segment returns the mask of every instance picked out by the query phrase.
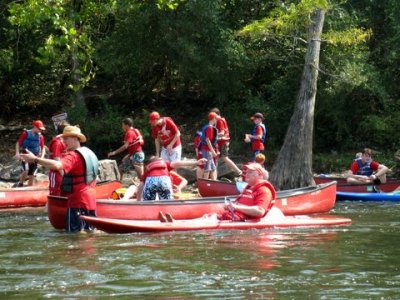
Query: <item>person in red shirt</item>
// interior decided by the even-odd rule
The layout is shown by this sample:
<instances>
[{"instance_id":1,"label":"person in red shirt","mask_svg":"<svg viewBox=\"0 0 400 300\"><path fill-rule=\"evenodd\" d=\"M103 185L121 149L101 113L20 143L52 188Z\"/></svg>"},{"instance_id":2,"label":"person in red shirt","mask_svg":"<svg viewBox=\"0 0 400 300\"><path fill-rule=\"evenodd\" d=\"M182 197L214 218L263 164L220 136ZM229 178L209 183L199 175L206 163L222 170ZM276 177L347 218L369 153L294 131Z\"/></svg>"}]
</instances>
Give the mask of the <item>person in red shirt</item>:
<instances>
[{"instance_id":1,"label":"person in red shirt","mask_svg":"<svg viewBox=\"0 0 400 300\"><path fill-rule=\"evenodd\" d=\"M124 172L128 172L132 164L133 165L137 174L140 179L143 174L143 167L145 155L142 149L144 142L143 138L139 130L133 127L133 122L131 118L127 118L122 121L122 129L125 134L124 138L124 142L122 146L116 150L108 153L108 157L116 155L128 149L128 154L123 157L121 165L119 166L120 176L121 182L123 177Z\"/></svg>"},{"instance_id":2,"label":"person in red shirt","mask_svg":"<svg viewBox=\"0 0 400 300\"><path fill-rule=\"evenodd\" d=\"M227 201L224 207L225 211L223 213L216 216L219 220L241 221L252 220L257 220L264 217L270 210L273 206L276 196L276 191L272 184L263 179L263 171L261 166L257 163L251 163L247 165L247 171L246 180L247 184L239 197L233 202ZM174 222L173 216L169 213L164 213L164 211L159 211L159 220L162 222ZM204 216L208 218L211 216Z\"/></svg>"},{"instance_id":3,"label":"person in red shirt","mask_svg":"<svg viewBox=\"0 0 400 300\"><path fill-rule=\"evenodd\" d=\"M263 114L258 112L254 114L251 118L251 119L254 123L254 127L251 133L252 134L246 134L245 137L244 141L248 143L251 143L251 146L253 154L251 160L253 163L255 160L256 155L263 152L264 150L264 145L267 134L267 131L265 126L263 123L264 118Z\"/></svg>"},{"instance_id":4,"label":"person in red shirt","mask_svg":"<svg viewBox=\"0 0 400 300\"><path fill-rule=\"evenodd\" d=\"M218 131L215 126L217 119L217 114L214 112L210 112L208 115L208 122L202 129L202 133L200 147L201 153L203 158L207 160L207 161L204 167L203 178L217 180L217 175L216 162L218 155Z\"/></svg>"},{"instance_id":5,"label":"person in red shirt","mask_svg":"<svg viewBox=\"0 0 400 300\"><path fill-rule=\"evenodd\" d=\"M365 148L362 152L361 157L354 160L350 166L347 177L347 182L350 184L367 184L374 183L378 184L382 182L386 182L386 174L389 169L385 166L377 162L372 159L372 155L373 153L371 149Z\"/></svg>"},{"instance_id":6,"label":"person in red shirt","mask_svg":"<svg viewBox=\"0 0 400 300\"><path fill-rule=\"evenodd\" d=\"M61 136L64 128L69 125L66 121L62 121L57 127L57 131L58 135L54 137L50 142L48 147L49 153L49 158L55 160L60 161L62 157L66 152L66 146ZM58 171L50 170L49 173L49 195L61 196L62 194L61 190L62 178L62 172Z\"/></svg>"},{"instance_id":7,"label":"person in red shirt","mask_svg":"<svg viewBox=\"0 0 400 300\"><path fill-rule=\"evenodd\" d=\"M167 117L160 117L159 112L152 112L149 116L149 124L151 124L151 132L152 136L155 141L156 152L156 156L160 157L169 162L178 161L181 159L182 149L180 136L180 132L177 126L171 118Z\"/></svg>"},{"instance_id":8,"label":"person in red shirt","mask_svg":"<svg viewBox=\"0 0 400 300\"><path fill-rule=\"evenodd\" d=\"M86 137L81 132L80 128L76 126L66 126L63 131L62 137L67 148L68 152L62 157L60 161L49 159L39 158L29 151L27 154L21 154L22 158L30 163L34 162L53 170L63 172L62 192L66 195L68 200L67 205L66 231L70 232L75 232L83 230L91 231L95 229L79 217L81 215L96 216L96 193L95 188L96 182L96 178L98 174L98 160L95 154L88 148L80 145L86 142Z\"/></svg>"},{"instance_id":9,"label":"person in red shirt","mask_svg":"<svg viewBox=\"0 0 400 300\"><path fill-rule=\"evenodd\" d=\"M169 173L171 180L172 188L174 193L180 193L184 187L185 188L187 186L188 182L185 178L176 172L172 170Z\"/></svg>"},{"instance_id":10,"label":"person in red shirt","mask_svg":"<svg viewBox=\"0 0 400 300\"><path fill-rule=\"evenodd\" d=\"M230 136L228 124L225 118L221 117L219 108L214 108L209 111L211 112L215 112L217 114L217 118L216 127L218 131L218 143L219 157L225 162L227 166L237 173L240 177L241 171L235 163L230 159L228 155L229 153L229 146Z\"/></svg>"},{"instance_id":11,"label":"person in red shirt","mask_svg":"<svg viewBox=\"0 0 400 300\"><path fill-rule=\"evenodd\" d=\"M137 197L138 201L144 200L146 201L151 200L155 200L157 195L158 195L159 200L168 200L173 198L172 181L171 183L170 171L177 168L182 167L189 167L204 164L206 160L202 159L195 161L177 161L171 162L165 161L161 158L155 157L150 157L149 162L145 165L144 172L137 193Z\"/></svg>"},{"instance_id":12,"label":"person in red shirt","mask_svg":"<svg viewBox=\"0 0 400 300\"><path fill-rule=\"evenodd\" d=\"M217 217L221 220L244 221L251 219L259 219L265 216L275 202L276 192L271 183L263 179L264 174L263 169L258 163L252 163L247 165L246 178L247 185L241 194L236 200L235 202L229 202L225 204L225 212Z\"/></svg>"},{"instance_id":13,"label":"person in red shirt","mask_svg":"<svg viewBox=\"0 0 400 300\"><path fill-rule=\"evenodd\" d=\"M197 131L195 135L193 143L194 145L195 155L197 160L201 159L202 157L200 149L202 132L201 131ZM201 178L203 177L204 167L203 165L199 165L201 166L197 166L196 172L196 176L197 178Z\"/></svg>"},{"instance_id":14,"label":"person in red shirt","mask_svg":"<svg viewBox=\"0 0 400 300\"><path fill-rule=\"evenodd\" d=\"M45 153L45 141L42 133L45 129L42 121L37 120L32 122L33 128L29 130L24 130L17 141L15 149L16 151L14 158L21 161L22 171L20 175L19 182L14 186L18 187L22 187L27 175L28 177L28 186L32 186L34 181L34 176L37 169L37 164L33 162L28 164L21 159L20 153L27 153L28 150L38 157L44 157Z\"/></svg>"}]
</instances>

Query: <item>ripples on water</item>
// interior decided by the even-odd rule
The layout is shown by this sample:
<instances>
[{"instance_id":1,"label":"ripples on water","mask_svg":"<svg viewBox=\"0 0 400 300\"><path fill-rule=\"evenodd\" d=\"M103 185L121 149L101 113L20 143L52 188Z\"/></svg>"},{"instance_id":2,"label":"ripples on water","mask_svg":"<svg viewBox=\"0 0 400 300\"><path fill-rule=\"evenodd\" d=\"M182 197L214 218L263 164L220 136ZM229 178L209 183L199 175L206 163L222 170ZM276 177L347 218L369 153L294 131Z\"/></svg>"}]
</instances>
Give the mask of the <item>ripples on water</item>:
<instances>
[{"instance_id":1,"label":"ripples on water","mask_svg":"<svg viewBox=\"0 0 400 300\"><path fill-rule=\"evenodd\" d=\"M0 298L8 299L25 297L36 298L68 297L73 298L87 298L105 296L116 296L129 299L133 297L222 298L337 299L400 299L399 218L400 205L392 203L384 204L352 202L341 202L336 205L333 213L353 219L353 225L344 227L305 229L183 232L176 233L111 235L102 233L72 235L53 230L42 210L15 212L0 212Z\"/></svg>"}]
</instances>

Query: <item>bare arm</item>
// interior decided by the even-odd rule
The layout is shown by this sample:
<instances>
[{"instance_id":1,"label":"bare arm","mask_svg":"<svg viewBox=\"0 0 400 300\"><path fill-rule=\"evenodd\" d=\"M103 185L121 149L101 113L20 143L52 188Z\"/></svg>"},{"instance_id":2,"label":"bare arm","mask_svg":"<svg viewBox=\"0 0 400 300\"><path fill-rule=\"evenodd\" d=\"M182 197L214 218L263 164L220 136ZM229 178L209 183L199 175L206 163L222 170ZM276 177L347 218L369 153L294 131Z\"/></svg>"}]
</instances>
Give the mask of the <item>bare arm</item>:
<instances>
[{"instance_id":1,"label":"bare arm","mask_svg":"<svg viewBox=\"0 0 400 300\"><path fill-rule=\"evenodd\" d=\"M207 160L203 158L195 161L177 161L171 162L171 167L175 169L177 168L184 167L190 167L200 165L206 164Z\"/></svg>"},{"instance_id":2,"label":"bare arm","mask_svg":"<svg viewBox=\"0 0 400 300\"><path fill-rule=\"evenodd\" d=\"M217 156L217 154L214 149L209 138L206 138L206 142L210 152L212 153L213 157Z\"/></svg>"},{"instance_id":3,"label":"bare arm","mask_svg":"<svg viewBox=\"0 0 400 300\"><path fill-rule=\"evenodd\" d=\"M43 166L52 170L61 171L63 170L63 167L61 161L54 160L50 159L39 158L34 155L33 153L28 150L26 151L29 153L25 154L20 154L20 156L21 158L29 163L32 163L36 161L39 164Z\"/></svg>"},{"instance_id":4,"label":"bare arm","mask_svg":"<svg viewBox=\"0 0 400 300\"><path fill-rule=\"evenodd\" d=\"M175 143L180 136L180 131L178 130L176 134L174 136L170 143L167 147L169 149L173 149L173 147Z\"/></svg>"},{"instance_id":5,"label":"bare arm","mask_svg":"<svg viewBox=\"0 0 400 300\"><path fill-rule=\"evenodd\" d=\"M18 142L17 141L15 148L15 155L14 157L18 160L20 160L20 151L19 153L20 146Z\"/></svg>"},{"instance_id":6,"label":"bare arm","mask_svg":"<svg viewBox=\"0 0 400 300\"><path fill-rule=\"evenodd\" d=\"M159 138L157 138L155 139L156 155L158 157L160 157L160 142Z\"/></svg>"},{"instance_id":7,"label":"bare arm","mask_svg":"<svg viewBox=\"0 0 400 300\"><path fill-rule=\"evenodd\" d=\"M128 140L127 142L126 140L123 145L116 150L112 151L113 152L108 153L108 157L116 155L124 151L128 148L129 144Z\"/></svg>"},{"instance_id":8,"label":"bare arm","mask_svg":"<svg viewBox=\"0 0 400 300\"><path fill-rule=\"evenodd\" d=\"M378 177L388 172L389 168L384 165L380 164L376 173L375 176Z\"/></svg>"},{"instance_id":9,"label":"bare arm","mask_svg":"<svg viewBox=\"0 0 400 300\"><path fill-rule=\"evenodd\" d=\"M265 213L265 209L256 205L250 206L239 204L233 203L229 204L236 210L243 213L243 214L254 217L262 217Z\"/></svg>"}]
</instances>

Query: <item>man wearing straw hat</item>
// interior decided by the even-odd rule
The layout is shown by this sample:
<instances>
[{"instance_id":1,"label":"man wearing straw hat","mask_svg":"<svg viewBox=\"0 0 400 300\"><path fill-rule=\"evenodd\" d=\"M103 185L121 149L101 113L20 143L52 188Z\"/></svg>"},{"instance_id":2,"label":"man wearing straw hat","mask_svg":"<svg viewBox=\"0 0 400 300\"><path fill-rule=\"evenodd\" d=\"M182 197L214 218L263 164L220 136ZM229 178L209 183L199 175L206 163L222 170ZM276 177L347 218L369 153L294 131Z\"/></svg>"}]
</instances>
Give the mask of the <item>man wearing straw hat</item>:
<instances>
[{"instance_id":1,"label":"man wearing straw hat","mask_svg":"<svg viewBox=\"0 0 400 300\"><path fill-rule=\"evenodd\" d=\"M89 148L80 146L86 141L86 137L81 132L80 128L76 126L66 126L60 136L62 137L68 152L62 157L60 161L35 157L31 152L20 156L28 162L34 162L39 164L52 170L61 171L63 175L62 191L68 197L68 205L66 230L69 232L75 232L83 230L91 230L95 229L84 221L80 219L79 215L96 216L96 200L95 189L96 179L98 172L98 160L95 154Z\"/></svg>"}]
</instances>

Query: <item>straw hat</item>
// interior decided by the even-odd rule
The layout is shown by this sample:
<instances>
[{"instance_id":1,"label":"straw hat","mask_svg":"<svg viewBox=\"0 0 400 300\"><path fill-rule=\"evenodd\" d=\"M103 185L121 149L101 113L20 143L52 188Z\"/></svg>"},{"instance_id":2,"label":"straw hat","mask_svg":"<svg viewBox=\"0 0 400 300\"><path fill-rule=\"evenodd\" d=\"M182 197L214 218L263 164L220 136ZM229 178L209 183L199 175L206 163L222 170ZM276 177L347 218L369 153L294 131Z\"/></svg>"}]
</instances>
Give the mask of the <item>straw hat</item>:
<instances>
[{"instance_id":1,"label":"straw hat","mask_svg":"<svg viewBox=\"0 0 400 300\"><path fill-rule=\"evenodd\" d=\"M77 137L82 143L86 142L87 139L86 139L85 135L82 134L80 128L76 126L71 126L71 125L65 127L62 134L59 136L64 137Z\"/></svg>"}]
</instances>

